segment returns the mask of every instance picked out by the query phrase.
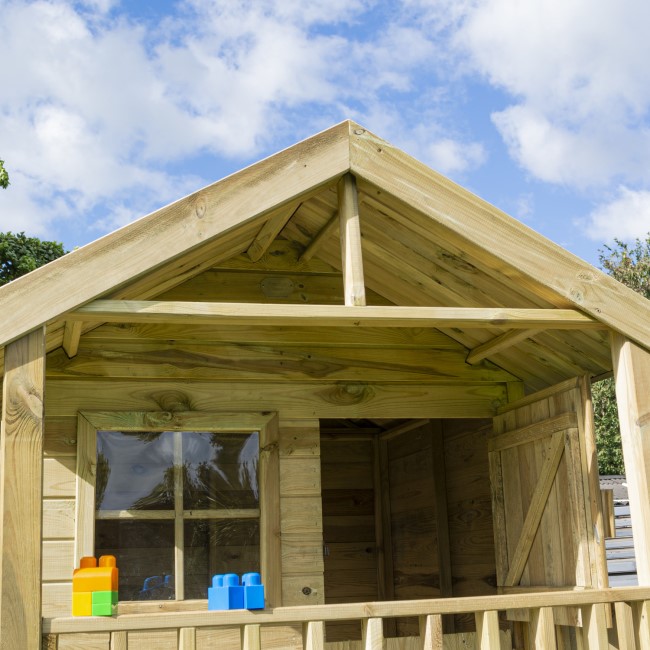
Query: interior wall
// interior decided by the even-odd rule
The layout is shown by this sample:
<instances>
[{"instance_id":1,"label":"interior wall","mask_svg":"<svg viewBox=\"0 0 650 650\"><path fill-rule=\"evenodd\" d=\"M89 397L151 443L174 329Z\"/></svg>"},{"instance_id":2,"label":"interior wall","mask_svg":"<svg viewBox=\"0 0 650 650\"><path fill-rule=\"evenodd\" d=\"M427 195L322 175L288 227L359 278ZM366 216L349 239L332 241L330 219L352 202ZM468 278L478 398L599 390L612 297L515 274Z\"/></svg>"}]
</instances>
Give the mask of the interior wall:
<instances>
[{"instance_id":1,"label":"interior wall","mask_svg":"<svg viewBox=\"0 0 650 650\"><path fill-rule=\"evenodd\" d=\"M366 602L379 600L374 498L374 445L371 437L347 439L342 435L321 436L321 456L325 590L325 603ZM352 622L326 625L327 641L333 641L360 638L360 627Z\"/></svg>"},{"instance_id":2,"label":"interior wall","mask_svg":"<svg viewBox=\"0 0 650 650\"><path fill-rule=\"evenodd\" d=\"M486 435L491 429L491 419L434 420L385 441L385 462L375 459L371 437L361 440L337 439L336 434L321 437L325 563L325 603L356 602L383 597L397 600L451 596L487 595L496 593L496 575ZM389 521L390 540L386 550L393 571L381 572L377 537L382 518ZM328 640L353 639L360 637L357 626L344 625L328 626ZM417 635L417 620L394 621L388 635ZM474 631L473 617L457 617L446 622L446 631ZM374 498L373 478L387 496L379 513L374 508L383 500ZM378 585L379 574L393 576L391 585ZM449 579L446 585L440 570L442 564L446 565ZM437 494L440 484L446 485L444 497ZM383 470L388 476L372 476ZM445 473L442 482L435 473ZM448 542L442 529L445 525Z\"/></svg>"},{"instance_id":3,"label":"interior wall","mask_svg":"<svg viewBox=\"0 0 650 650\"><path fill-rule=\"evenodd\" d=\"M453 596L471 596L496 594L496 569L492 512L487 447L487 433L491 431L492 420L462 419L458 420L443 420L445 466L446 472L448 518L453 590ZM473 617L459 616L454 618L456 632L475 630Z\"/></svg>"}]
</instances>

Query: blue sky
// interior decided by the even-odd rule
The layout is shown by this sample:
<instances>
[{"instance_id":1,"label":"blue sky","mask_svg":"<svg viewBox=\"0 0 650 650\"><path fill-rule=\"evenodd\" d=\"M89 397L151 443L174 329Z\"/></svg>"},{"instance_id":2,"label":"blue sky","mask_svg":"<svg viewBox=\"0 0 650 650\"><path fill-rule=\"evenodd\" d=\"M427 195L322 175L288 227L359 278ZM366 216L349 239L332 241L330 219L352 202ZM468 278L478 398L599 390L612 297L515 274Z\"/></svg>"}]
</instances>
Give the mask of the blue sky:
<instances>
[{"instance_id":1,"label":"blue sky","mask_svg":"<svg viewBox=\"0 0 650 650\"><path fill-rule=\"evenodd\" d=\"M0 228L63 241L67 248L79 246L249 164L350 117L593 264L597 263L598 249L616 237L629 241L650 232L650 38L650 4L645 0L403 0L384 2L368 0L78 0L0 0L0 154L10 173L12 186L0 194Z\"/></svg>"}]
</instances>

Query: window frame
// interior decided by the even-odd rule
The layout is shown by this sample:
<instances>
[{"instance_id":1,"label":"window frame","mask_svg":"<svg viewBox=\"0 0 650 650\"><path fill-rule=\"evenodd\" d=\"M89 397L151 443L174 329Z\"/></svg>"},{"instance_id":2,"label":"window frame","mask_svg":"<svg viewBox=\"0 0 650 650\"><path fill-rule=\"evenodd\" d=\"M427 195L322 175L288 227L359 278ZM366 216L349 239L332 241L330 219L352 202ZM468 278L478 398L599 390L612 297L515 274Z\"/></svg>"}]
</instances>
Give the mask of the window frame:
<instances>
[{"instance_id":1,"label":"window frame","mask_svg":"<svg viewBox=\"0 0 650 650\"><path fill-rule=\"evenodd\" d=\"M260 554L260 566L268 606L275 607L281 605L281 586L280 507L278 425L277 412L240 413L229 411L192 411L178 412L148 411L82 411L78 413L74 560L77 567L81 557L95 555L95 495L97 460L97 431L141 432L188 431L218 433L259 433L258 483L259 487ZM183 595L184 576L183 550L175 543L174 554L175 560L176 600L167 602L188 602L178 597L178 591ZM177 498L174 517L175 529L183 526L182 505ZM181 444L180 435L175 442L175 448ZM175 540L183 537L176 529Z\"/></svg>"}]
</instances>

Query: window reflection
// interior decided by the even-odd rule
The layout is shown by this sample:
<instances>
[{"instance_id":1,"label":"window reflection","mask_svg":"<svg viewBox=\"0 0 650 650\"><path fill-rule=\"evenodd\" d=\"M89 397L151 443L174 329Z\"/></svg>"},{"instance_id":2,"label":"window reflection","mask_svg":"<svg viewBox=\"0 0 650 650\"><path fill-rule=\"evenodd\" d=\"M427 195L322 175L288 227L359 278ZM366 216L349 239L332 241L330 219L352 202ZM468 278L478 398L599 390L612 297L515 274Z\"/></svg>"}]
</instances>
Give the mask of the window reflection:
<instances>
[{"instance_id":1,"label":"window reflection","mask_svg":"<svg viewBox=\"0 0 650 650\"><path fill-rule=\"evenodd\" d=\"M259 433L140 432L97 431L96 520L96 555L111 554L116 556L120 573L120 600L162 600L178 598L206 598L212 574L228 572L243 573L260 570L259 501L258 471ZM184 565L182 582L175 579L175 568Z\"/></svg>"}]
</instances>

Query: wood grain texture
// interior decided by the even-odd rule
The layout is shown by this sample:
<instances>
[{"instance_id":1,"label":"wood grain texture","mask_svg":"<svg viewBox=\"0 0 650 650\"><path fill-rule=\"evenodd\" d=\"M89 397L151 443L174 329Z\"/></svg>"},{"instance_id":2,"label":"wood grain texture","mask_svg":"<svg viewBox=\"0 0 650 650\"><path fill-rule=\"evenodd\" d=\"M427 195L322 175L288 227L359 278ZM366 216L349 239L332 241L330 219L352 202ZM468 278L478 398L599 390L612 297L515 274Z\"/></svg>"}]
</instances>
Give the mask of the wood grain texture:
<instances>
[{"instance_id":1,"label":"wood grain texture","mask_svg":"<svg viewBox=\"0 0 650 650\"><path fill-rule=\"evenodd\" d=\"M536 650L555 650L557 647L554 622L552 609L548 608L531 609L530 622L530 633L532 638L533 646Z\"/></svg>"},{"instance_id":2,"label":"wood grain texture","mask_svg":"<svg viewBox=\"0 0 650 650\"><path fill-rule=\"evenodd\" d=\"M198 410L213 411L217 409L251 411L265 410L282 412L285 417L354 417L422 418L431 417L490 417L507 398L504 384L458 385L420 385L387 384L367 385L359 382L334 384L316 382L307 386L301 383L261 382L253 385L237 382L185 382L163 381L144 383L124 381L103 382L76 380L49 380L46 396L46 408L51 415L71 415L82 409L110 411L118 404L122 410L173 411Z\"/></svg>"},{"instance_id":3,"label":"wood grain texture","mask_svg":"<svg viewBox=\"0 0 650 650\"><path fill-rule=\"evenodd\" d=\"M565 329L604 329L602 324L576 310L568 309L522 309L500 308L448 307L363 306L313 305L295 304L206 302L122 300L97 300L68 313L68 319L92 322L117 322L195 324L205 323L223 325L233 324L254 325L261 322L267 325L281 326L302 325L339 326L477 328L528 329L532 328Z\"/></svg>"},{"instance_id":4,"label":"wood grain texture","mask_svg":"<svg viewBox=\"0 0 650 650\"><path fill-rule=\"evenodd\" d=\"M247 254L251 261L255 262L262 258L277 236L292 216L299 204L289 204L284 211L277 214L267 220L247 250Z\"/></svg>"},{"instance_id":5,"label":"wood grain texture","mask_svg":"<svg viewBox=\"0 0 650 650\"><path fill-rule=\"evenodd\" d=\"M362 621L362 646L363 650L385 650L386 644L383 633L383 622L381 618L369 618Z\"/></svg>"},{"instance_id":6,"label":"wood grain texture","mask_svg":"<svg viewBox=\"0 0 650 650\"><path fill-rule=\"evenodd\" d=\"M497 611L491 610L492 611L477 612L475 616L476 622L477 646L477 650L500 650L500 636Z\"/></svg>"},{"instance_id":7,"label":"wood grain texture","mask_svg":"<svg viewBox=\"0 0 650 650\"><path fill-rule=\"evenodd\" d=\"M0 649L13 650L20 647L30 650L38 650L41 644L41 609L42 466L44 427L43 401L44 392L45 336L44 328L39 328L6 347L2 407L2 435L0 445L0 578Z\"/></svg>"},{"instance_id":8,"label":"wood grain texture","mask_svg":"<svg viewBox=\"0 0 650 650\"><path fill-rule=\"evenodd\" d=\"M339 230L340 234L342 269L344 285L345 305L352 306L366 305L365 285L362 256L360 219L356 183L354 177L348 173L339 180L337 187L340 224Z\"/></svg>"},{"instance_id":9,"label":"wood grain texture","mask_svg":"<svg viewBox=\"0 0 650 650\"><path fill-rule=\"evenodd\" d=\"M68 357L74 357L78 350L83 327L83 321L66 321L64 329L62 347Z\"/></svg>"},{"instance_id":10,"label":"wood grain texture","mask_svg":"<svg viewBox=\"0 0 650 650\"><path fill-rule=\"evenodd\" d=\"M324 650L325 644L324 625L322 621L310 621L310 622L303 624L303 646L304 650Z\"/></svg>"},{"instance_id":11,"label":"wood grain texture","mask_svg":"<svg viewBox=\"0 0 650 650\"><path fill-rule=\"evenodd\" d=\"M647 352L622 336L612 335L612 350L621 435L633 528L638 580L640 585L650 585L650 556L647 551L650 545L650 357Z\"/></svg>"}]
</instances>

